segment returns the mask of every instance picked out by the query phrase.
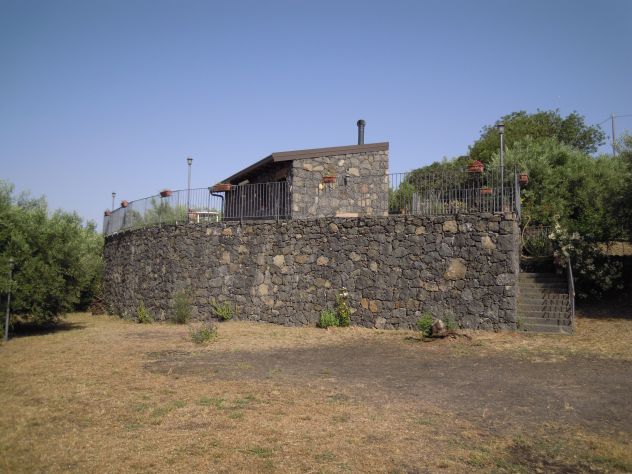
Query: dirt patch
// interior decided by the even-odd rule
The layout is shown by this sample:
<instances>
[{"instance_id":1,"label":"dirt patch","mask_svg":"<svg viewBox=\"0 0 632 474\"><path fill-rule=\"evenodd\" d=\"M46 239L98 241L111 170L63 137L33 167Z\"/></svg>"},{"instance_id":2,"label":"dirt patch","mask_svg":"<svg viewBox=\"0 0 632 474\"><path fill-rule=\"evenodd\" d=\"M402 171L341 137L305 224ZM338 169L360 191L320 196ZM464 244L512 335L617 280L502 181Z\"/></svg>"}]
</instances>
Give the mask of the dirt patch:
<instances>
[{"instance_id":1,"label":"dirt patch","mask_svg":"<svg viewBox=\"0 0 632 474\"><path fill-rule=\"evenodd\" d=\"M577 424L584 427L632 431L632 363L583 357L560 361L537 362L490 353L462 356L451 354L446 347L429 353L420 347L411 350L396 344L370 344L364 341L345 345L265 351L240 351L218 354L214 352L153 354L153 360L144 366L155 373L226 380L269 380L291 386L298 385L339 392L357 401L380 405L402 401L423 403L429 401L464 418L484 424L491 429L549 421Z\"/></svg>"}]
</instances>

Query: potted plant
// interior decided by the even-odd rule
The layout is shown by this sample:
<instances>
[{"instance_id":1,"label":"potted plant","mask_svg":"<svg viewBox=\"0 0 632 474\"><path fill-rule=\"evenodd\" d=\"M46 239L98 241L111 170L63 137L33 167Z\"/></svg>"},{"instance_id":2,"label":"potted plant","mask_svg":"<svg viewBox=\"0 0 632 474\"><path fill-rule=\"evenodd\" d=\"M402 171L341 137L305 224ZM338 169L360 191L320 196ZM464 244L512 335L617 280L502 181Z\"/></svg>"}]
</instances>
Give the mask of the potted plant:
<instances>
[{"instance_id":1,"label":"potted plant","mask_svg":"<svg viewBox=\"0 0 632 474\"><path fill-rule=\"evenodd\" d=\"M326 175L328 176L323 176L323 183L328 184L335 183L336 181L336 176L330 175Z\"/></svg>"},{"instance_id":2,"label":"potted plant","mask_svg":"<svg viewBox=\"0 0 632 474\"><path fill-rule=\"evenodd\" d=\"M160 196L163 198L171 196L173 193L172 191L168 189L163 189L165 190L160 191Z\"/></svg>"},{"instance_id":3,"label":"potted plant","mask_svg":"<svg viewBox=\"0 0 632 474\"><path fill-rule=\"evenodd\" d=\"M232 187L233 186L229 183L218 183L212 187L212 191L215 192L222 192L231 191Z\"/></svg>"},{"instance_id":4,"label":"potted plant","mask_svg":"<svg viewBox=\"0 0 632 474\"><path fill-rule=\"evenodd\" d=\"M481 161L477 160L473 160L468 166L467 171L469 173L482 173L484 170L484 165Z\"/></svg>"},{"instance_id":5,"label":"potted plant","mask_svg":"<svg viewBox=\"0 0 632 474\"><path fill-rule=\"evenodd\" d=\"M490 187L482 187L480 190L481 195L490 195L493 193L493 189Z\"/></svg>"},{"instance_id":6,"label":"potted plant","mask_svg":"<svg viewBox=\"0 0 632 474\"><path fill-rule=\"evenodd\" d=\"M109 210L105 210L104 213L104 217L108 217L111 216L112 212Z\"/></svg>"},{"instance_id":7,"label":"potted plant","mask_svg":"<svg viewBox=\"0 0 632 474\"><path fill-rule=\"evenodd\" d=\"M519 174L519 180L520 184L526 185L529 181L528 173L524 172L520 173Z\"/></svg>"},{"instance_id":8,"label":"potted plant","mask_svg":"<svg viewBox=\"0 0 632 474\"><path fill-rule=\"evenodd\" d=\"M126 200L122 200L121 203L121 207L123 208L127 208L129 204L130 203Z\"/></svg>"}]
</instances>

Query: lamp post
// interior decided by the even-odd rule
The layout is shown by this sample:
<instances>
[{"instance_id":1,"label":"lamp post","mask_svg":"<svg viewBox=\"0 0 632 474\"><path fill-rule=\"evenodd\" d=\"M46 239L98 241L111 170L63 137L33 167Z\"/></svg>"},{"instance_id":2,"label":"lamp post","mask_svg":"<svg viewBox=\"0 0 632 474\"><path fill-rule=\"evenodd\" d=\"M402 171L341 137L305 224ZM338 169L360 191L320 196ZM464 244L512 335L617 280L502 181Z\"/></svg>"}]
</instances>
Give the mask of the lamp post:
<instances>
[{"instance_id":1,"label":"lamp post","mask_svg":"<svg viewBox=\"0 0 632 474\"><path fill-rule=\"evenodd\" d=\"M502 122L497 125L497 127L500 137L500 167L501 203L501 212L504 208L504 136L505 126Z\"/></svg>"},{"instance_id":2,"label":"lamp post","mask_svg":"<svg viewBox=\"0 0 632 474\"><path fill-rule=\"evenodd\" d=\"M10 316L11 289L12 283L12 273L14 265L14 261L12 257L9 260L9 285L7 298L7 302L5 322L4 341L8 341L9 324Z\"/></svg>"},{"instance_id":3,"label":"lamp post","mask_svg":"<svg viewBox=\"0 0 632 474\"><path fill-rule=\"evenodd\" d=\"M193 158L189 157L187 157L188 169L188 176L187 197L187 212L190 211L190 199L191 179L191 168L193 160Z\"/></svg>"},{"instance_id":4,"label":"lamp post","mask_svg":"<svg viewBox=\"0 0 632 474\"><path fill-rule=\"evenodd\" d=\"M112 205L111 210L114 211L114 207L115 203L116 192L112 192Z\"/></svg>"}]
</instances>

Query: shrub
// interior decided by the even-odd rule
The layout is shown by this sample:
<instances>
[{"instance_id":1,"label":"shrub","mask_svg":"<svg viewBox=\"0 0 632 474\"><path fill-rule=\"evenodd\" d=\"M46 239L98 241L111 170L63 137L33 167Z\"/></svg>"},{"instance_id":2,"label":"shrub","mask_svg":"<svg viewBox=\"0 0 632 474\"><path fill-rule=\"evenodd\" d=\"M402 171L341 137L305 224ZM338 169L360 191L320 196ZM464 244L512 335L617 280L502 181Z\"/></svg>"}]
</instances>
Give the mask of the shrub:
<instances>
[{"instance_id":1,"label":"shrub","mask_svg":"<svg viewBox=\"0 0 632 474\"><path fill-rule=\"evenodd\" d=\"M173 319L176 324L185 324L190 319L192 311L192 305L190 300L190 296L184 290L177 292L174 298L173 309Z\"/></svg>"},{"instance_id":2,"label":"shrub","mask_svg":"<svg viewBox=\"0 0 632 474\"><path fill-rule=\"evenodd\" d=\"M206 322L202 324L191 328L190 328L189 332L192 342L199 344L204 344L210 342L216 338L218 333L217 325L211 322Z\"/></svg>"},{"instance_id":3,"label":"shrub","mask_svg":"<svg viewBox=\"0 0 632 474\"><path fill-rule=\"evenodd\" d=\"M344 327L348 327L350 324L350 309L348 305L348 294L347 289L343 287L339 292L336 298L336 313L339 325L339 326Z\"/></svg>"},{"instance_id":4,"label":"shrub","mask_svg":"<svg viewBox=\"0 0 632 474\"><path fill-rule=\"evenodd\" d=\"M422 333L422 335L426 337L430 337L432 333L432 329L433 319L431 314L426 312L427 313L422 313L421 317L417 321L417 326L418 330Z\"/></svg>"},{"instance_id":5,"label":"shrub","mask_svg":"<svg viewBox=\"0 0 632 474\"><path fill-rule=\"evenodd\" d=\"M148 324L153 322L153 318L149 312L146 308L143 302L141 302L137 310L137 318L139 323L144 324Z\"/></svg>"},{"instance_id":6,"label":"shrub","mask_svg":"<svg viewBox=\"0 0 632 474\"><path fill-rule=\"evenodd\" d=\"M451 312L446 312L444 315L443 321L447 330L451 330L454 331L458 329L458 326L456 322L456 318L455 318L453 313Z\"/></svg>"},{"instance_id":7,"label":"shrub","mask_svg":"<svg viewBox=\"0 0 632 474\"><path fill-rule=\"evenodd\" d=\"M211 303L213 314L219 318L225 321L229 320L233 318L233 310L228 302L216 303L214 301Z\"/></svg>"},{"instance_id":8,"label":"shrub","mask_svg":"<svg viewBox=\"0 0 632 474\"><path fill-rule=\"evenodd\" d=\"M335 327L339 327L339 322L338 318L336 314L333 310L328 308L329 309L321 310L320 317L318 326L322 328Z\"/></svg>"}]
</instances>

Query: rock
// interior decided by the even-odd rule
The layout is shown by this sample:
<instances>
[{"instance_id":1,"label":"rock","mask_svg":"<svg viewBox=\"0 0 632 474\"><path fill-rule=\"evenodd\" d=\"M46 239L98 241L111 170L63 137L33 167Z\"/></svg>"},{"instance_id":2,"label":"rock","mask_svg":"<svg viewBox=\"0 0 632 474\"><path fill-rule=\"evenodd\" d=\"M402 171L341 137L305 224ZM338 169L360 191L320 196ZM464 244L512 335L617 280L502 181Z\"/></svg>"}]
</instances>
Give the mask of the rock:
<instances>
[{"instance_id":1,"label":"rock","mask_svg":"<svg viewBox=\"0 0 632 474\"><path fill-rule=\"evenodd\" d=\"M444 274L444 278L447 280L458 280L464 278L467 270L465 265L461 259L452 259L450 262L446 271Z\"/></svg>"},{"instance_id":2,"label":"rock","mask_svg":"<svg viewBox=\"0 0 632 474\"><path fill-rule=\"evenodd\" d=\"M316 261L317 265L322 266L327 265L330 259L324 256L319 256Z\"/></svg>"},{"instance_id":3,"label":"rock","mask_svg":"<svg viewBox=\"0 0 632 474\"><path fill-rule=\"evenodd\" d=\"M433 337L443 337L447 335L447 330L446 326L443 322L442 320L438 319L433 322L433 323L431 327L431 333Z\"/></svg>"},{"instance_id":4,"label":"rock","mask_svg":"<svg viewBox=\"0 0 632 474\"><path fill-rule=\"evenodd\" d=\"M447 232L454 233L458 232L458 227L456 221L452 220L447 220L449 221L444 222L442 227L444 232Z\"/></svg>"},{"instance_id":5,"label":"rock","mask_svg":"<svg viewBox=\"0 0 632 474\"><path fill-rule=\"evenodd\" d=\"M231 236L233 235L233 231L231 227L226 227L228 228L224 228L221 233L224 236Z\"/></svg>"},{"instance_id":6,"label":"rock","mask_svg":"<svg viewBox=\"0 0 632 474\"><path fill-rule=\"evenodd\" d=\"M275 255L273 258L273 264L278 267L282 267L285 263L285 259L284 255Z\"/></svg>"},{"instance_id":7,"label":"rock","mask_svg":"<svg viewBox=\"0 0 632 474\"><path fill-rule=\"evenodd\" d=\"M384 329L385 325L386 325L387 321L385 318L381 317L377 317L375 321L375 328L378 329Z\"/></svg>"},{"instance_id":8,"label":"rock","mask_svg":"<svg viewBox=\"0 0 632 474\"><path fill-rule=\"evenodd\" d=\"M496 249L496 246L492 240L488 235L483 235L481 239L481 243L483 248L487 250L492 250Z\"/></svg>"}]
</instances>

